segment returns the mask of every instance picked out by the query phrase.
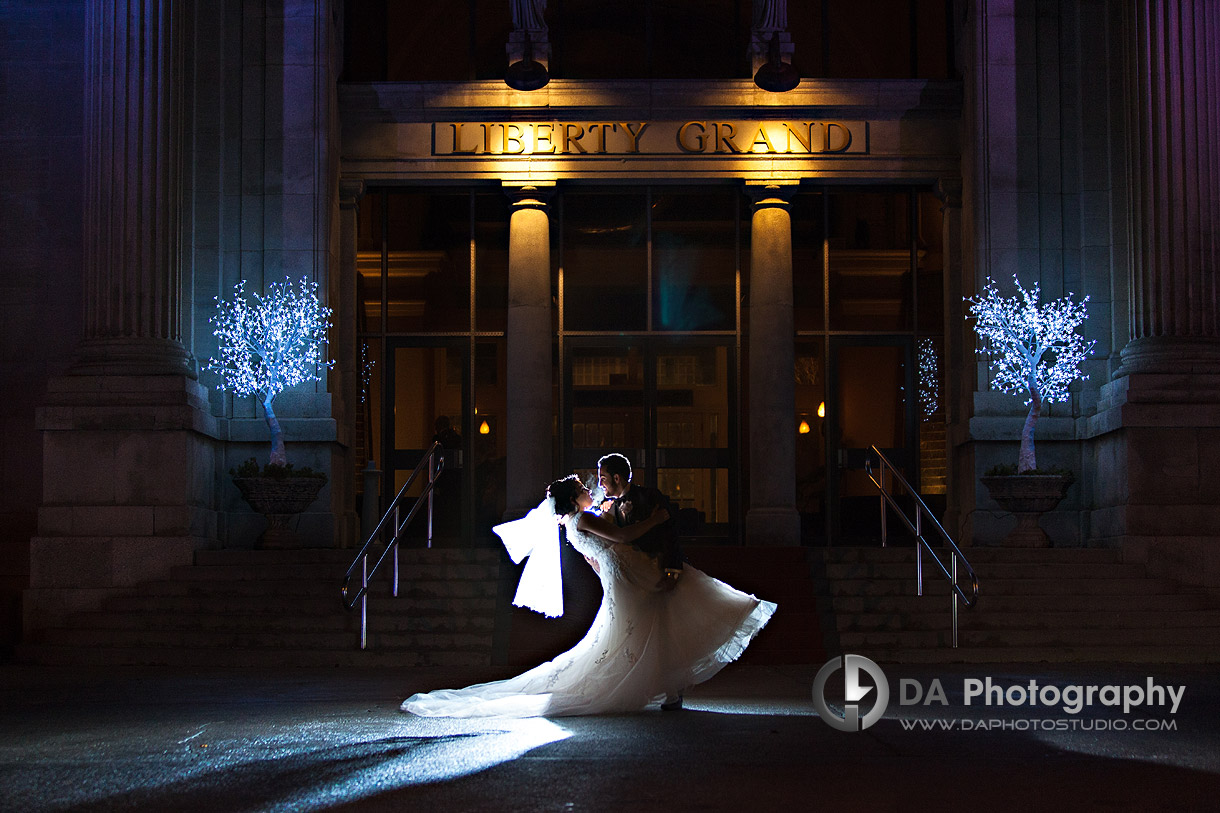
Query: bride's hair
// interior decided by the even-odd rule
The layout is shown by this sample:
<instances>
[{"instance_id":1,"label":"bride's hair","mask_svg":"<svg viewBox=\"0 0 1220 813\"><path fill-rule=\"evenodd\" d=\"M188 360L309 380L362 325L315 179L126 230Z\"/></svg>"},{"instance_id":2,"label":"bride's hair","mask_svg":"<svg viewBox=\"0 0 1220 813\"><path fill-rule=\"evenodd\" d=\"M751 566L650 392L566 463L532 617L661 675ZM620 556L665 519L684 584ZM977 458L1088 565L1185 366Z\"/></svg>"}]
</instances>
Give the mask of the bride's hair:
<instances>
[{"instance_id":1,"label":"bride's hair","mask_svg":"<svg viewBox=\"0 0 1220 813\"><path fill-rule=\"evenodd\" d=\"M572 474L551 483L547 489L547 496L552 500L552 506L557 517L561 518L577 512L578 508L576 501L576 497L584 487L583 483L577 475Z\"/></svg>"}]
</instances>

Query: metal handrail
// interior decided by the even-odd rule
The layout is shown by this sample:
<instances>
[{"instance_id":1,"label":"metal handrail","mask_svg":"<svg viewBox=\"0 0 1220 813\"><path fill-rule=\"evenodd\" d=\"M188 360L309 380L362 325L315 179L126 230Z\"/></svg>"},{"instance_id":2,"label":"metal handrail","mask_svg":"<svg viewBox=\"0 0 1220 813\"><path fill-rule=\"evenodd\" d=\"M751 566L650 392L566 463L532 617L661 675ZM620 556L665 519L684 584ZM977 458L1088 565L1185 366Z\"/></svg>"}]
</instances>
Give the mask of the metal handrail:
<instances>
[{"instance_id":1,"label":"metal handrail","mask_svg":"<svg viewBox=\"0 0 1220 813\"><path fill-rule=\"evenodd\" d=\"M952 586L952 647L958 648L958 602L959 596L968 608L973 608L977 602L979 589L978 577L964 555L910 484L874 444L871 448L881 462L878 478L874 478L871 459L866 457L865 468L869 479L878 487L881 497L880 508L881 512L882 546L886 547L887 531L887 503L893 508L916 538L917 569L917 595L923 596L923 580L922 551L925 547ZM885 488L885 474L887 469L915 500L915 519L913 523ZM932 525L949 547L953 557L948 569L923 536L923 518L925 514ZM958 582L958 562L960 558L971 580L971 592L969 597Z\"/></svg>"},{"instance_id":2,"label":"metal handrail","mask_svg":"<svg viewBox=\"0 0 1220 813\"><path fill-rule=\"evenodd\" d=\"M367 645L367 593L369 580L377 571L390 553L394 553L392 594L397 598L399 583L399 539L404 529L410 524L427 496L428 511L427 547L431 548L433 532L433 491L438 476L444 467L444 457L438 454L442 449L440 442L434 442L401 488L345 573L341 593L344 606L349 612L360 601L361 613L360 647L363 651ZM426 466L428 474L428 483L423 492L409 511L405 520L399 523L400 504L405 494ZM393 516L393 537L370 571L368 566L369 550L373 543L379 536L391 516ZM350 595L350 584L357 566L361 567L362 584L354 595Z\"/></svg>"}]
</instances>

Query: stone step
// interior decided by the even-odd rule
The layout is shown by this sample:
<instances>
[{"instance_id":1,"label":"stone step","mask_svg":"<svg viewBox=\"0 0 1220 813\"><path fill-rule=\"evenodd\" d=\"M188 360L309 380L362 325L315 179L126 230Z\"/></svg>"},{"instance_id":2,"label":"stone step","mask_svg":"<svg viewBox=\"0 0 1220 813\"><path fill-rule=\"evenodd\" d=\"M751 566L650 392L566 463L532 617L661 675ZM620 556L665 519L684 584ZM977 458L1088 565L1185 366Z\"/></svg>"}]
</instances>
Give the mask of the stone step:
<instances>
[{"instance_id":1,"label":"stone step","mask_svg":"<svg viewBox=\"0 0 1220 813\"><path fill-rule=\"evenodd\" d=\"M328 563L308 563L304 564L279 564L267 567L246 564L210 565L197 564L172 568L169 576L174 581L214 581L218 582L251 581L277 582L282 581L341 582L347 569ZM400 562L400 580L406 579L430 581L440 580L457 581L497 579L499 575L499 563L492 564ZM392 571L392 560L387 560L382 568L387 578ZM357 569L354 578L358 581L361 573Z\"/></svg>"},{"instance_id":2,"label":"stone step","mask_svg":"<svg viewBox=\"0 0 1220 813\"><path fill-rule=\"evenodd\" d=\"M332 607L332 613L323 615L278 615L269 613L231 614L212 612L177 614L158 612L102 612L85 614L75 617L71 629L94 630L103 633L112 630L141 630L231 632L291 633L308 631L321 632L345 632L359 629L359 613L335 613ZM399 632L413 632L437 634L490 634L494 629L494 613L476 616L456 614L411 615L403 614L376 614L370 612L369 626L382 633Z\"/></svg>"},{"instance_id":3,"label":"stone step","mask_svg":"<svg viewBox=\"0 0 1220 813\"><path fill-rule=\"evenodd\" d=\"M1175 593L1171 594L1127 595L1059 595L1048 601L1045 596L995 595L983 594L975 608L969 610L959 605L960 613L978 613L984 615L995 613L1034 613L1046 611L1086 611L1095 612L1132 611L1146 612L1164 610L1185 611L1219 608L1214 600L1202 593ZM935 612L949 606L948 591L943 588L935 597L910 595L892 596L836 596L832 603L835 614L847 616L864 613L910 613Z\"/></svg>"},{"instance_id":4,"label":"stone step","mask_svg":"<svg viewBox=\"0 0 1220 813\"><path fill-rule=\"evenodd\" d=\"M343 565L339 569L341 573L355 560L357 549L306 549L287 550L252 550L238 549L204 550L195 552L195 563L201 565L239 565L266 566L321 563ZM501 560L500 549L480 548L416 548L400 547L399 554L403 562L494 564ZM382 549L378 546L371 551L372 556L380 556Z\"/></svg>"},{"instance_id":5,"label":"stone step","mask_svg":"<svg viewBox=\"0 0 1220 813\"><path fill-rule=\"evenodd\" d=\"M1103 548L1029 548L968 547L960 549L972 566L984 562L1036 563L1043 562L1070 564L1097 563L1121 563L1121 552L1115 549ZM818 552L821 559L827 563L860 562L909 562L913 565L915 558L915 551L912 544L900 547L826 547L809 549ZM933 546L944 562L948 562L950 554L947 546Z\"/></svg>"},{"instance_id":6,"label":"stone step","mask_svg":"<svg viewBox=\"0 0 1220 813\"><path fill-rule=\"evenodd\" d=\"M1195 629L1178 627L1168 628L1136 628L1132 629L1097 627L1066 627L1055 629L1017 629L981 630L959 629L959 643L961 647L1035 647L1044 648L1086 646L1140 647L1145 646L1197 646L1220 650L1220 626ZM951 641L951 630L948 625L942 630L915 630L860 632L840 632L839 641L844 651L866 654L871 650L904 650L947 646Z\"/></svg>"},{"instance_id":7,"label":"stone step","mask_svg":"<svg viewBox=\"0 0 1220 813\"><path fill-rule=\"evenodd\" d=\"M201 667L279 668L284 667L301 668L334 667L402 668L436 666L490 666L490 652L426 651L389 651L372 648L360 650L354 641L346 650L299 650L226 648L187 649L131 646L83 647L54 644L21 644L17 656L23 661L51 665L74 666L132 666L141 665Z\"/></svg>"},{"instance_id":8,"label":"stone step","mask_svg":"<svg viewBox=\"0 0 1220 813\"><path fill-rule=\"evenodd\" d=\"M1081 580L1100 578L1143 578L1145 574L1144 566L1138 564L1104 563L999 562L987 561L974 563L974 570L981 583L997 580L1026 579ZM865 561L826 564L826 576L831 579L914 579L916 574L916 564L913 558L911 562L895 563L881 563ZM936 563L925 556L923 564L925 582L933 578L944 581L944 577ZM965 580L965 571L959 562L959 580ZM951 573L951 561L946 557L942 560Z\"/></svg>"},{"instance_id":9,"label":"stone step","mask_svg":"<svg viewBox=\"0 0 1220 813\"><path fill-rule=\"evenodd\" d=\"M227 581L189 580L152 582L139 587L140 594L154 596L270 596L275 597L306 596L333 597L338 600L340 593L341 578L325 581L280 580L262 581ZM456 597L461 598L484 597L496 598L499 580L471 581L428 581L403 578L400 582L400 595L424 598L437 598ZM369 588L389 592L388 579L380 579ZM359 580L354 580L353 587L359 586Z\"/></svg>"},{"instance_id":10,"label":"stone step","mask_svg":"<svg viewBox=\"0 0 1220 813\"><path fill-rule=\"evenodd\" d=\"M243 631L200 629L107 629L99 641L99 631L92 629L61 629L46 630L43 642L65 646L109 648L136 647L159 647L189 649L349 650L359 642L352 631ZM491 632L433 634L427 633L387 631L370 622L368 634L368 647L379 650L491 652Z\"/></svg>"},{"instance_id":11,"label":"stone step","mask_svg":"<svg viewBox=\"0 0 1220 813\"><path fill-rule=\"evenodd\" d=\"M980 604L984 596L1017 595L1039 595L1052 596L1082 594L1091 595L1145 595L1174 593L1176 584L1168 579L1138 578L1090 578L1086 579L995 579L984 582L980 579ZM849 596L914 595L916 591L914 575L909 579L838 579L830 582L831 596ZM925 571L924 595L948 595L949 585L938 572L933 580Z\"/></svg>"},{"instance_id":12,"label":"stone step","mask_svg":"<svg viewBox=\"0 0 1220 813\"><path fill-rule=\"evenodd\" d=\"M333 590L333 595L315 596L287 596L271 597L260 595L235 596L231 595L131 595L112 598L104 604L104 611L183 615L214 613L225 614L263 614L275 617L291 616L305 618L335 614L338 606L338 592ZM494 615L496 608L494 597L454 598L414 598L405 596L391 597L379 584L369 596L369 614L379 616L433 616L440 615L473 616Z\"/></svg>"},{"instance_id":13,"label":"stone step","mask_svg":"<svg viewBox=\"0 0 1220 813\"><path fill-rule=\"evenodd\" d=\"M1049 647L1002 646L988 647L944 647L894 650L880 649L860 653L883 665L889 664L1016 663L1111 663L1115 662L1180 664L1185 663L1220 663L1220 648L1207 648L1188 645L1094 646L1074 644Z\"/></svg>"},{"instance_id":14,"label":"stone step","mask_svg":"<svg viewBox=\"0 0 1220 813\"><path fill-rule=\"evenodd\" d=\"M1182 627L1198 629L1220 629L1220 610L1098 611L985 612L959 611L959 630L1058 629L1104 628L1117 629L1152 628L1163 629ZM952 613L947 608L942 612L921 612L867 613L837 616L837 625L841 632L925 630L945 630L951 628Z\"/></svg>"}]
</instances>

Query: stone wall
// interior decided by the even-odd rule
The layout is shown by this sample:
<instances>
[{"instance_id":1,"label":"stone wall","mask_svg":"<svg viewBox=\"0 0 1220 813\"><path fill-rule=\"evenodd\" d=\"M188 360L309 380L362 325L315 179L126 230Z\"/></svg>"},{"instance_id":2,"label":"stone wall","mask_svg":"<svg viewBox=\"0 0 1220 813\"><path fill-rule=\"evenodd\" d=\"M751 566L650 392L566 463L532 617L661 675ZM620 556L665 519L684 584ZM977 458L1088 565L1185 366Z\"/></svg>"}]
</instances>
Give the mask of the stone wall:
<instances>
[{"instance_id":1,"label":"stone wall","mask_svg":"<svg viewBox=\"0 0 1220 813\"><path fill-rule=\"evenodd\" d=\"M43 401L48 379L70 365L81 330L80 276L82 267L84 0L9 0L0 16L0 179L0 318L0 374L4 395L0 402L0 587L0 652L15 642L21 631L21 593L29 583L29 543L36 530L36 512L43 486L42 439L35 425L35 410Z\"/></svg>"},{"instance_id":2,"label":"stone wall","mask_svg":"<svg viewBox=\"0 0 1220 813\"><path fill-rule=\"evenodd\" d=\"M1122 20L1105 3L1011 2L973 3L974 56L968 81L984 104L973 109L972 190L967 202L975 229L963 229L975 242L969 277L977 293L991 276L1003 292L1011 290L1014 273L1025 287L1039 284L1044 302L1072 294L1076 300L1089 296L1085 336L1096 343L1092 357L1082 366L1089 379L1074 386L1070 401L1045 406L1035 434L1039 468L1069 467L1078 478L1059 508L1045 517L1042 524L1057 545L1098 543L1090 527L1095 489L1088 418L1096 413L1100 392L1120 363L1119 352L1129 339L1125 216L1126 177L1121 62ZM1015 521L992 502L977 478L996 464L1015 464L1026 409L1021 399L990 391L989 371L981 361L973 369L976 382L968 430L957 437L959 455L972 460L974 489L962 484L962 535L980 545L999 541ZM975 339L967 334L967 349Z\"/></svg>"},{"instance_id":3,"label":"stone wall","mask_svg":"<svg viewBox=\"0 0 1220 813\"><path fill-rule=\"evenodd\" d=\"M337 273L337 145L334 100L339 54L328 0L225 0L220 13L213 7L196 9L188 82L194 94L187 108L186 151L191 169L184 202L193 228L186 237L184 284L191 314L183 338L201 364L216 352L216 343L209 324L215 297L231 298L234 284L245 279L247 293L288 277L318 282L321 295L335 307L332 279ZM299 386L276 398L276 411L284 428L289 462L336 474L298 528L311 545L347 544L355 528L344 445L340 444L325 370L322 381ZM225 547L248 547L258 537L265 520L245 505L227 472L251 456L266 464L271 444L262 409L253 397L236 398L221 391L218 375L201 371L200 382L208 388L212 413L220 417L224 446L213 486L220 515L218 534ZM332 346L331 359L351 350Z\"/></svg>"}]
</instances>

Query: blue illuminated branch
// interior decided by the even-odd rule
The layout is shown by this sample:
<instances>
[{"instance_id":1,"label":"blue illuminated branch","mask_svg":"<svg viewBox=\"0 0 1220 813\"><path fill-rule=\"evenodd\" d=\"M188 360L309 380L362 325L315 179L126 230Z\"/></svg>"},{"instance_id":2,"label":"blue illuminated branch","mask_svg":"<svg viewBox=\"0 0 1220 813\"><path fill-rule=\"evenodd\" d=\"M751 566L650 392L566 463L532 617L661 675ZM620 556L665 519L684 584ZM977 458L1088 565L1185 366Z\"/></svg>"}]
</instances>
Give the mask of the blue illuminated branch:
<instances>
[{"instance_id":1,"label":"blue illuminated branch","mask_svg":"<svg viewBox=\"0 0 1220 813\"><path fill-rule=\"evenodd\" d=\"M1018 473L1036 469L1033 432L1043 402L1066 401L1070 384L1088 378L1079 368L1096 343L1088 341L1076 330L1086 321L1088 296L1078 303L1072 301L1071 295L1039 306L1040 288L1036 283L1031 291L1024 289L1015 276L1016 296L1002 297L990 277L981 296L966 299L970 304L970 313L976 320L975 329L981 340L980 352L987 360L997 388L1008 393L1025 396L1029 411L1022 434L1018 465Z\"/></svg>"},{"instance_id":2,"label":"blue illuminated branch","mask_svg":"<svg viewBox=\"0 0 1220 813\"><path fill-rule=\"evenodd\" d=\"M272 436L271 464L286 464L281 428L272 407L275 397L283 390L301 383L321 380L321 368L329 369L335 363L326 358L323 350L332 312L317 297L317 285L303 277L297 286L290 280L270 284L265 295L253 294L252 301L246 300L244 280L235 285L232 302L216 298L216 312L210 320L219 343L218 358L209 359L204 369L220 374L224 388L238 396L259 395Z\"/></svg>"},{"instance_id":3,"label":"blue illuminated branch","mask_svg":"<svg viewBox=\"0 0 1220 813\"><path fill-rule=\"evenodd\" d=\"M919 341L917 349L918 357L918 397L922 412L925 418L930 418L939 410L940 386L939 358L932 339L924 338Z\"/></svg>"}]
</instances>

